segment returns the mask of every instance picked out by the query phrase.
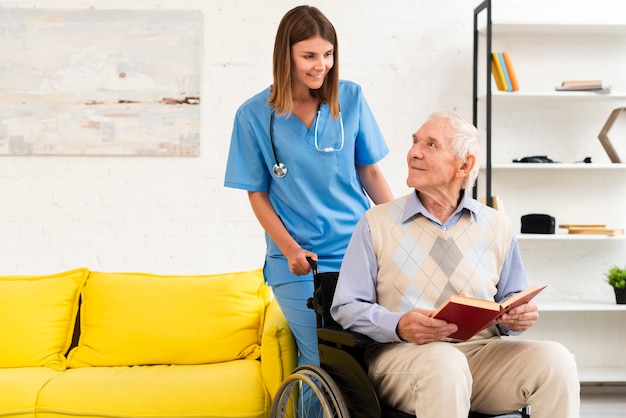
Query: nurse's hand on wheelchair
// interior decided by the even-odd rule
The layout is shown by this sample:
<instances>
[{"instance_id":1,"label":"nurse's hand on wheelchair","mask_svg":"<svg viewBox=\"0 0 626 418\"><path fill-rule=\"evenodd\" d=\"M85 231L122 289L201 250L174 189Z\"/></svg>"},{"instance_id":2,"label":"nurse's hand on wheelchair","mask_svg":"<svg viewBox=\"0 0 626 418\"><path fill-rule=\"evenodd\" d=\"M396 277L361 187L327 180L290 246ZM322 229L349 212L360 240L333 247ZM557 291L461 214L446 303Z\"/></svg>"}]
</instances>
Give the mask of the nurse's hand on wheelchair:
<instances>
[{"instance_id":1,"label":"nurse's hand on wheelchair","mask_svg":"<svg viewBox=\"0 0 626 418\"><path fill-rule=\"evenodd\" d=\"M436 319L430 317L433 311L419 308L416 308L405 313L400 319L396 328L396 332L402 340L418 344L424 344L442 340L451 334L457 331L458 327L454 324L448 323L442 320Z\"/></svg>"},{"instance_id":2,"label":"nurse's hand on wheelchair","mask_svg":"<svg viewBox=\"0 0 626 418\"><path fill-rule=\"evenodd\" d=\"M312 269L312 267L309 260L312 260L316 262L318 258L316 254L308 250L299 247L288 254L284 254L288 261L289 268L291 273L300 276L306 275L310 273Z\"/></svg>"}]
</instances>

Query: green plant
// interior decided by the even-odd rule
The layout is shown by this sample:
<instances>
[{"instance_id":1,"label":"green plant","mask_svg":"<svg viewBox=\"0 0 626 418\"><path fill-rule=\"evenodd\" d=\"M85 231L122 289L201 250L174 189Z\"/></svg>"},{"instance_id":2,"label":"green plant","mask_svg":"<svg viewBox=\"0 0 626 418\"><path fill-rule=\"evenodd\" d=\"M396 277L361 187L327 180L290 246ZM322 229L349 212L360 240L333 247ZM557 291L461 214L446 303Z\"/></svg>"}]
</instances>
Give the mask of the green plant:
<instances>
[{"instance_id":1,"label":"green plant","mask_svg":"<svg viewBox=\"0 0 626 418\"><path fill-rule=\"evenodd\" d=\"M620 289L626 289L626 269L616 266L612 266L606 274L608 284L615 288Z\"/></svg>"}]
</instances>

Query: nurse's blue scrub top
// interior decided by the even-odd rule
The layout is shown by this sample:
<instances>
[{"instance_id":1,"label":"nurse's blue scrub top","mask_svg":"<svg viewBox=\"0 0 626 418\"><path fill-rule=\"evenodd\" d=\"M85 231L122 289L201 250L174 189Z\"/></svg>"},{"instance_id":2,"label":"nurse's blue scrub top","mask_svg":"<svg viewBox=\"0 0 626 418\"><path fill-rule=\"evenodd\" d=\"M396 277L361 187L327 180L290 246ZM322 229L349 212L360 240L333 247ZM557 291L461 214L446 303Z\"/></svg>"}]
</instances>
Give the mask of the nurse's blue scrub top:
<instances>
[{"instance_id":1,"label":"nurse's blue scrub top","mask_svg":"<svg viewBox=\"0 0 626 418\"><path fill-rule=\"evenodd\" d=\"M275 115L273 128L276 153L279 161L287 167L287 175L282 178L275 177L272 170L275 163L269 132L271 109L268 104L269 88L247 100L236 112L224 182L224 186L252 191L267 192L271 203L289 233L302 247L318 254L319 271L338 271L346 248L356 223L371 205L357 176L355 165L370 165L376 163L388 154L389 150L359 85L349 81L339 81L339 99L344 131L343 149L338 152L324 152L315 147L315 120L309 130L296 116ZM287 260L266 233L266 254L264 274L269 286L311 278L306 276L300 277L290 273ZM328 104L323 104L320 109L317 134L319 149L330 147L338 150L342 144L341 123L330 115Z\"/></svg>"}]
</instances>

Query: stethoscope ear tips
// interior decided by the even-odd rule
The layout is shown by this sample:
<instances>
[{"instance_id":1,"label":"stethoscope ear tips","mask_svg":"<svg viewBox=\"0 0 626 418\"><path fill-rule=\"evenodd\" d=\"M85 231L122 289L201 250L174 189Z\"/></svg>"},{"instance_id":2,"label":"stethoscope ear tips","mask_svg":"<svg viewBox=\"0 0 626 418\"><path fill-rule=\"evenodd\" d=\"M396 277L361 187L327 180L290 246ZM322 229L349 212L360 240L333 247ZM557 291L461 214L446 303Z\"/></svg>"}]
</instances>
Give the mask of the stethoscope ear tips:
<instances>
[{"instance_id":1,"label":"stethoscope ear tips","mask_svg":"<svg viewBox=\"0 0 626 418\"><path fill-rule=\"evenodd\" d=\"M287 172L287 167L282 163L278 163L273 166L273 174L278 178L282 178L286 176Z\"/></svg>"}]
</instances>

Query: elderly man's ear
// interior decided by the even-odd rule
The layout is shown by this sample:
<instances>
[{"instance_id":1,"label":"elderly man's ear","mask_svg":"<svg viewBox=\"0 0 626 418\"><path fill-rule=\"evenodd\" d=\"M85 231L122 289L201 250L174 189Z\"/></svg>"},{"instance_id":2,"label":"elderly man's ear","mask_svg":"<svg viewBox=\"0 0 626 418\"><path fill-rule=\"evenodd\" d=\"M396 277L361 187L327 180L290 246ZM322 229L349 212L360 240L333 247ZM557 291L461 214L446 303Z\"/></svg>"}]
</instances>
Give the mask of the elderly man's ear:
<instances>
[{"instance_id":1,"label":"elderly man's ear","mask_svg":"<svg viewBox=\"0 0 626 418\"><path fill-rule=\"evenodd\" d=\"M464 177L470 174L470 173L473 169L476 163L476 156L469 154L459 168L458 173L460 177Z\"/></svg>"}]
</instances>

